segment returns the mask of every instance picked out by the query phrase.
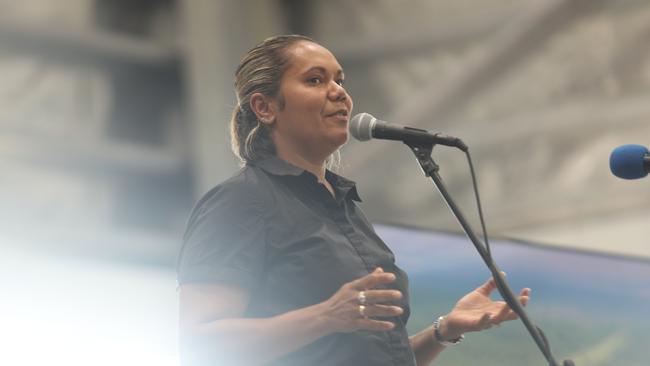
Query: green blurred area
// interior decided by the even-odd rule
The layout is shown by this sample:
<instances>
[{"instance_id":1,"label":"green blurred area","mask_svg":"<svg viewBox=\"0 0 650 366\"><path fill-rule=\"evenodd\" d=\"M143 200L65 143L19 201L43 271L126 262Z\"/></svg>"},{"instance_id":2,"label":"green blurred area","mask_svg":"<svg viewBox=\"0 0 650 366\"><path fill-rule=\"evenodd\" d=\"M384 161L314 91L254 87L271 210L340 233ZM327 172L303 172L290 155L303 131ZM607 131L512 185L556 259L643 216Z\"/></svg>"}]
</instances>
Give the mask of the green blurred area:
<instances>
[{"instance_id":1,"label":"green blurred area","mask_svg":"<svg viewBox=\"0 0 650 366\"><path fill-rule=\"evenodd\" d=\"M515 294L525 287L532 288L531 299L526 309L529 317L545 334L557 362L570 358L578 366L605 366L618 365L633 366L650 365L650 341L647 335L650 325L650 263L641 259L611 256L590 252L562 250L531 243L491 239L492 254L498 265L507 275L506 279ZM466 237L457 234L426 231L379 225L378 230L394 252L398 265L408 273L411 310L407 328L411 335L431 325L435 318L448 313L459 299L489 278L488 270ZM517 320L479 333L469 333L460 345L448 348L436 360L435 365L476 365L499 366L518 365L544 366L548 363L521 321ZM491 297L497 301L501 296L495 291Z\"/></svg>"},{"instance_id":2,"label":"green blurred area","mask_svg":"<svg viewBox=\"0 0 650 366\"><path fill-rule=\"evenodd\" d=\"M643 304L639 304L639 311L629 310L622 312L614 309L610 311L594 308L593 299L588 298L581 304L573 301L566 303L554 303L537 298L533 295L531 303L527 309L529 316L543 330L551 345L554 354L558 361L569 358L578 365L599 366L624 365L629 366L646 366L650 364L648 355L650 346L647 333L650 328L650 319L642 310ZM547 365L546 361L521 321L517 320L483 332L467 334L465 341L456 347L451 347L441 354L436 361L435 365L474 365L478 363L489 366L520 365ZM414 334L430 325L438 314L445 314L464 293L460 287L449 282L437 282L436 275L426 276L420 275L411 279L411 316L408 323L409 334Z\"/></svg>"}]
</instances>

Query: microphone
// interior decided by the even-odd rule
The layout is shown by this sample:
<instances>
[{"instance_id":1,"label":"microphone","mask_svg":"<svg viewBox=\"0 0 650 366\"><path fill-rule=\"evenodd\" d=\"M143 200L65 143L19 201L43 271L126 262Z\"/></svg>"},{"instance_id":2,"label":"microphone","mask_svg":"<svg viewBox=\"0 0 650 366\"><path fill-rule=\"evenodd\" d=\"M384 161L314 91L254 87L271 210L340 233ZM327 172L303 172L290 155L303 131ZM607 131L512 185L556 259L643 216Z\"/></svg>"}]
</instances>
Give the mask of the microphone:
<instances>
[{"instance_id":1,"label":"microphone","mask_svg":"<svg viewBox=\"0 0 650 366\"><path fill-rule=\"evenodd\" d=\"M613 150L610 156L610 170L617 177L625 179L637 179L645 177L650 171L650 151L644 146L632 144L620 146Z\"/></svg>"},{"instance_id":2,"label":"microphone","mask_svg":"<svg viewBox=\"0 0 650 366\"><path fill-rule=\"evenodd\" d=\"M467 153L468 147L458 138L443 135L437 133L433 134L425 130L393 124L377 119L369 113L361 113L354 116L350 122L349 129L352 136L359 141L366 141L373 138L380 139L401 141L407 143L438 144L457 148Z\"/></svg>"}]
</instances>

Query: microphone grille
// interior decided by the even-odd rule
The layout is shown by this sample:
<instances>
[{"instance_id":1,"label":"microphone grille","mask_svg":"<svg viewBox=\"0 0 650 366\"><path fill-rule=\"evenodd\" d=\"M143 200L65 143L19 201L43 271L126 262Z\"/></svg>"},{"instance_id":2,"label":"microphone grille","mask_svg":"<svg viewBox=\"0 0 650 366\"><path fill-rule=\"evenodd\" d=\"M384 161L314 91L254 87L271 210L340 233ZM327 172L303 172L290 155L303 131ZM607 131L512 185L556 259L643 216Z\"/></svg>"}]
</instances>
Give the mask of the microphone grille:
<instances>
[{"instance_id":1,"label":"microphone grille","mask_svg":"<svg viewBox=\"0 0 650 366\"><path fill-rule=\"evenodd\" d=\"M644 157L650 154L649 150L645 147L640 145L629 144L618 147L614 149L610 156L610 170L617 177L625 179L636 179L645 177L648 174L644 166Z\"/></svg>"},{"instance_id":2,"label":"microphone grille","mask_svg":"<svg viewBox=\"0 0 650 366\"><path fill-rule=\"evenodd\" d=\"M349 125L349 130L351 135L356 139L360 141L366 141L372 139L372 130L374 123L373 123L376 119L368 113L359 113L352 118Z\"/></svg>"}]
</instances>

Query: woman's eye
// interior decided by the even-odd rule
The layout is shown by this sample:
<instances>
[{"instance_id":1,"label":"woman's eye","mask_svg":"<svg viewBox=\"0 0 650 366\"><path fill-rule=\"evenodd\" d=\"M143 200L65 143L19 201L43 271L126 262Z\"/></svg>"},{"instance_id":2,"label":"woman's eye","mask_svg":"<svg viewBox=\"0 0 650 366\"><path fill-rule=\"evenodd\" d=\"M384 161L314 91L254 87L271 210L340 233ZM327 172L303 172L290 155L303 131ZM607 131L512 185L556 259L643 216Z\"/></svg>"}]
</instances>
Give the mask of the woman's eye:
<instances>
[{"instance_id":1,"label":"woman's eye","mask_svg":"<svg viewBox=\"0 0 650 366\"><path fill-rule=\"evenodd\" d=\"M308 82L312 84L320 84L321 82L322 81L320 77L315 77L308 79Z\"/></svg>"},{"instance_id":2,"label":"woman's eye","mask_svg":"<svg viewBox=\"0 0 650 366\"><path fill-rule=\"evenodd\" d=\"M343 86L345 84L345 80L344 79L340 79L336 81L338 85Z\"/></svg>"}]
</instances>

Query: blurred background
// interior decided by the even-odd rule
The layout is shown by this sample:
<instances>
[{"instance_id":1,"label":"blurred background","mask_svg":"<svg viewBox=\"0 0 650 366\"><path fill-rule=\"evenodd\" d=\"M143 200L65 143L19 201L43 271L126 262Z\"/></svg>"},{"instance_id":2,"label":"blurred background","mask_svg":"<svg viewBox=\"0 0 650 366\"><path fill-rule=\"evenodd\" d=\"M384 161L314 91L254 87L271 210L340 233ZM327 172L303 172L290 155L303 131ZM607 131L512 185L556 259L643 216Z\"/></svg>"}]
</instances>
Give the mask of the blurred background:
<instances>
[{"instance_id":1,"label":"blurred background","mask_svg":"<svg viewBox=\"0 0 650 366\"><path fill-rule=\"evenodd\" d=\"M428 0L406 1L378 0L57 0L0 1L0 281L4 290L0 304L0 343L8 348L0 354L0 364L87 364L89 359L97 365L176 364L176 332L177 302L174 267L185 222L195 199L239 168L229 146L228 124L236 99L232 88L234 70L243 54L266 37L282 33L300 33L313 37L333 52L346 71L346 85L355 102L355 112L368 112L385 120L461 137L471 148L490 236L520 239L555 248L602 254L647 265L650 255L646 231L650 223L650 191L647 181L623 181L609 174L608 159L612 149L625 143L650 144L650 3L642 0ZM363 208L373 222L441 231L459 231L458 225L405 146L393 142L349 143L343 148L341 173L358 182ZM452 193L478 229L469 173L463 154L437 147L433 154Z\"/></svg>"}]
</instances>

